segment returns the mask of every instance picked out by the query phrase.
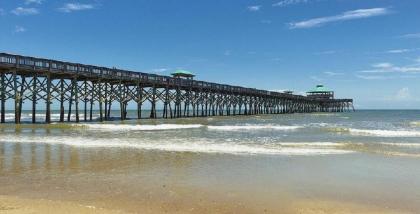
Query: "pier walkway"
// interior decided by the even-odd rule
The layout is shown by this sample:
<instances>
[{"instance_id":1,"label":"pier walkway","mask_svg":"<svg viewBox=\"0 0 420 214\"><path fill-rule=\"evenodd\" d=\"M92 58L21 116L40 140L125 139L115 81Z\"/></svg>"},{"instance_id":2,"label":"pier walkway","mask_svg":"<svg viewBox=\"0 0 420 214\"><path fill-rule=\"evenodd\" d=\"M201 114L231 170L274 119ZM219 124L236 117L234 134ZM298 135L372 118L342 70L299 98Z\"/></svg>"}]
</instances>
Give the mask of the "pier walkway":
<instances>
[{"instance_id":1,"label":"pier walkway","mask_svg":"<svg viewBox=\"0 0 420 214\"><path fill-rule=\"evenodd\" d=\"M142 108L146 102L150 102L150 118L170 118L267 114L305 113L316 112L341 112L353 110L353 99L322 98L311 96L304 96L256 89L160 75L74 63L32 57L0 53L0 122L5 124L6 102L14 102L14 123L21 123L22 106L25 101L29 101L32 105L32 122L63 122L72 120L71 114L77 115L72 122L92 121L92 111L99 111L99 121L110 120L113 104L118 106L121 120L127 119L127 106L131 101L137 104L137 118L142 119ZM37 106L42 102L45 113L45 121L36 121ZM51 121L52 106L56 106L60 113L59 121ZM79 114L83 112L83 119ZM163 108L158 111L158 107Z\"/></svg>"}]
</instances>

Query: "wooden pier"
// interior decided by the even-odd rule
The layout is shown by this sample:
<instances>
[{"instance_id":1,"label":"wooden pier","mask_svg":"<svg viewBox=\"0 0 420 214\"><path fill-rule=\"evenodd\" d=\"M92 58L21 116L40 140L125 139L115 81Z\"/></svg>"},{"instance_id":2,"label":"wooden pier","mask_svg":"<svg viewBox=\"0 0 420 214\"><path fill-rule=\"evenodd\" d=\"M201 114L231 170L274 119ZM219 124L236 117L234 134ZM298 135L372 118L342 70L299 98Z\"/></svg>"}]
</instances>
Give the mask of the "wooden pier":
<instances>
[{"instance_id":1,"label":"wooden pier","mask_svg":"<svg viewBox=\"0 0 420 214\"><path fill-rule=\"evenodd\" d=\"M123 120L127 119L127 106L131 101L137 104L137 118L141 120L144 103L150 102L150 118L171 118L244 115L324 112L341 112L353 110L353 99L338 99L313 96L304 96L221 84L174 77L165 76L117 69L24 56L0 53L0 122L5 124L6 106L7 100L12 100L14 104L14 123L20 123L22 115L22 105L26 100L32 103L32 122L46 122L46 123L72 121L72 113L76 116L73 122L92 121L93 111L99 111L99 121L109 120L111 116L111 110L117 104L120 111L119 117ZM37 105L41 102L45 102L45 121L36 121ZM61 116L58 121L51 121L52 106L57 106ZM158 106L163 106L159 111ZM79 117L83 112L83 118Z\"/></svg>"}]
</instances>

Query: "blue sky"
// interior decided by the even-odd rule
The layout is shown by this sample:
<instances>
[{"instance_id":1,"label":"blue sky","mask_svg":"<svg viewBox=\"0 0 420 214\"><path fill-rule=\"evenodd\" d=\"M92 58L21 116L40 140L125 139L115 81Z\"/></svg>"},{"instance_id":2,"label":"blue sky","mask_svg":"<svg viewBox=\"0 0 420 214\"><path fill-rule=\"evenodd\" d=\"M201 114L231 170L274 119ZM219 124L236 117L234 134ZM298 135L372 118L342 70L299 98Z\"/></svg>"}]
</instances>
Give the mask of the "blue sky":
<instances>
[{"instance_id":1,"label":"blue sky","mask_svg":"<svg viewBox=\"0 0 420 214\"><path fill-rule=\"evenodd\" d=\"M210 1L182 0L149 1L141 0L86 0L82 1L40 0L0 0L0 51L42 57L163 74L167 74L178 68L191 70L198 75L197 79L274 90L290 89L301 93L321 83L336 91L338 97L354 98L357 108L420 108L420 0L269 0L237 1L215 0Z\"/></svg>"}]
</instances>

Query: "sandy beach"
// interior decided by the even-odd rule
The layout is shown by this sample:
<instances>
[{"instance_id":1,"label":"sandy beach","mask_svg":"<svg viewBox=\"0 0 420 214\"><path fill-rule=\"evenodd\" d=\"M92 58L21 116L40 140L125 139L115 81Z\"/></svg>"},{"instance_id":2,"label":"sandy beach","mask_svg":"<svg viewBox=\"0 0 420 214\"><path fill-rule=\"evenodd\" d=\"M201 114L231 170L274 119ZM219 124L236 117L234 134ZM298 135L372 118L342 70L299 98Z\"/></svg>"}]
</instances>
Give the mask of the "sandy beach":
<instances>
[{"instance_id":1,"label":"sandy beach","mask_svg":"<svg viewBox=\"0 0 420 214\"><path fill-rule=\"evenodd\" d=\"M141 204L130 208L117 206L110 208L98 207L94 205L90 205L80 204L73 202L58 201L41 199L25 199L12 196L0 196L0 213L16 214L35 213L65 213L63 214L72 213L90 214L99 213L111 214L138 213L200 213L284 213L288 214L301 213L313 214L334 213L338 214L357 213L375 214L376 213L409 213L397 210L391 211L382 208L350 203L330 201L307 201L293 202L286 207L281 208L272 211L266 210L253 210L248 207L237 207L229 205L205 203L184 205L178 204L173 205L163 204L149 205ZM137 209L137 211L132 211L132 209ZM98 205L102 204L98 202Z\"/></svg>"},{"instance_id":2,"label":"sandy beach","mask_svg":"<svg viewBox=\"0 0 420 214\"><path fill-rule=\"evenodd\" d=\"M172 121L145 122L129 121L123 124L107 123L33 125L27 124L16 127L12 124L2 125L0 131L0 213L287 213L417 213L419 209L420 189L418 161L419 147L417 134L419 127L413 127L411 121L419 121L409 112L404 116L398 112L392 117L384 117L385 113L359 112L352 114L316 114L285 116L185 119ZM396 126L391 130L378 130L363 126L366 117L385 118L389 121L378 123L382 126Z\"/></svg>"},{"instance_id":3,"label":"sandy beach","mask_svg":"<svg viewBox=\"0 0 420 214\"><path fill-rule=\"evenodd\" d=\"M361 166L350 161L361 156L331 157L255 157L162 152L144 152L124 150L114 151L107 149L81 149L69 148L62 153L69 155L69 162L54 158L54 147L51 145L48 161L38 165L26 166L13 157L11 170L3 170L0 179L1 188L0 193L0 213L54 213L58 210L62 213L275 213L413 213L420 208L414 201L418 198L415 187L410 186L415 182L415 176L393 184L396 180L392 173L386 172L386 177L364 180L365 176L348 177L353 172L341 174L346 170L331 170L345 165L351 168ZM385 159L378 157L370 160L373 165L378 164ZM390 159L388 164L397 167L399 161ZM365 167L365 170L380 171L384 169ZM328 166L331 171L318 168L311 167ZM416 159L406 159L401 161L415 163Z\"/></svg>"}]
</instances>

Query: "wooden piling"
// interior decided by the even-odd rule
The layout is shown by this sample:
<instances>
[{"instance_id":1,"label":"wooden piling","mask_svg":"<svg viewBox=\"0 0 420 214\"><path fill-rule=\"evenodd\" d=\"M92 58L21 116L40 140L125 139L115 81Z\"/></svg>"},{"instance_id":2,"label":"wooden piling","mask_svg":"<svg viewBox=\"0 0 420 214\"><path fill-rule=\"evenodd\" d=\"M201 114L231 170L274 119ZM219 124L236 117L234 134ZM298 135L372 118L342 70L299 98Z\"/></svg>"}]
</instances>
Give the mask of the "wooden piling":
<instances>
[{"instance_id":1,"label":"wooden piling","mask_svg":"<svg viewBox=\"0 0 420 214\"><path fill-rule=\"evenodd\" d=\"M18 124L19 122L18 118L19 116L19 107L20 93L18 91L17 80L17 76L16 71L13 71L13 87L14 93L15 109L15 123Z\"/></svg>"},{"instance_id":2,"label":"wooden piling","mask_svg":"<svg viewBox=\"0 0 420 214\"><path fill-rule=\"evenodd\" d=\"M142 117L141 112L142 114L142 104L143 100L142 102L143 96L143 89L141 84L139 80L137 83L137 119L141 119Z\"/></svg>"},{"instance_id":3,"label":"wooden piling","mask_svg":"<svg viewBox=\"0 0 420 214\"><path fill-rule=\"evenodd\" d=\"M112 103L112 99L111 96L108 102L108 112L106 113L107 115L108 120L111 116L111 109ZM111 89L110 92L111 94L114 90L114 85L111 85Z\"/></svg>"},{"instance_id":4,"label":"wooden piling","mask_svg":"<svg viewBox=\"0 0 420 214\"><path fill-rule=\"evenodd\" d=\"M87 120L87 104L88 100L87 97L88 93L87 82L85 79L83 86L84 84L84 122L88 121Z\"/></svg>"},{"instance_id":5,"label":"wooden piling","mask_svg":"<svg viewBox=\"0 0 420 214\"><path fill-rule=\"evenodd\" d=\"M38 92L37 89L37 75L34 75L33 79L32 80L32 123L36 123L36 110L37 96Z\"/></svg>"},{"instance_id":6,"label":"wooden piling","mask_svg":"<svg viewBox=\"0 0 420 214\"><path fill-rule=\"evenodd\" d=\"M73 80L73 85L75 93L75 109L76 123L79 123L80 122L79 113L79 89L78 80L76 76Z\"/></svg>"},{"instance_id":7,"label":"wooden piling","mask_svg":"<svg viewBox=\"0 0 420 214\"><path fill-rule=\"evenodd\" d=\"M151 107L150 118L151 118L155 119L156 117L156 87L153 87L152 92L152 96L150 101L151 103Z\"/></svg>"},{"instance_id":8,"label":"wooden piling","mask_svg":"<svg viewBox=\"0 0 420 214\"><path fill-rule=\"evenodd\" d=\"M99 110L100 118L100 122L103 122L103 104L102 89L101 91L102 87L101 88L102 84L99 80L98 84L98 88L99 100Z\"/></svg>"},{"instance_id":9,"label":"wooden piling","mask_svg":"<svg viewBox=\"0 0 420 214\"><path fill-rule=\"evenodd\" d=\"M62 77L60 80L60 122L64 122L64 97L65 93L64 88L64 80Z\"/></svg>"},{"instance_id":10,"label":"wooden piling","mask_svg":"<svg viewBox=\"0 0 420 214\"><path fill-rule=\"evenodd\" d=\"M93 118L93 106L95 94L95 88L96 84L93 82L92 81L91 96L90 102L89 117L89 121L92 121L93 120L92 116Z\"/></svg>"},{"instance_id":11,"label":"wooden piling","mask_svg":"<svg viewBox=\"0 0 420 214\"><path fill-rule=\"evenodd\" d=\"M1 123L5 123L5 111L6 93L6 86L5 77L5 73L4 73L0 71L1 79L1 86L0 90L1 94L1 108L0 113L1 111L1 117L0 121Z\"/></svg>"},{"instance_id":12,"label":"wooden piling","mask_svg":"<svg viewBox=\"0 0 420 214\"><path fill-rule=\"evenodd\" d=\"M124 108L123 93L121 80L118 85L118 93L119 97L120 111L120 120L125 120L124 116L125 116L124 112Z\"/></svg>"},{"instance_id":13,"label":"wooden piling","mask_svg":"<svg viewBox=\"0 0 420 214\"><path fill-rule=\"evenodd\" d=\"M75 83L74 79L72 80L71 81L70 89L71 87L70 91L70 95L68 105L68 112L67 121L70 122L71 120L72 107L73 103L74 91L74 86L75 88L74 81Z\"/></svg>"},{"instance_id":14,"label":"wooden piling","mask_svg":"<svg viewBox=\"0 0 420 214\"><path fill-rule=\"evenodd\" d=\"M108 113L108 104L107 106L108 102L108 83L103 84L105 85L105 89L104 93L105 93L104 97L105 95L104 100L104 119L107 120L108 120L107 111Z\"/></svg>"},{"instance_id":15,"label":"wooden piling","mask_svg":"<svg viewBox=\"0 0 420 214\"><path fill-rule=\"evenodd\" d=\"M46 115L45 122L47 123L51 123L51 76L48 72L46 79L47 77L47 89L46 106Z\"/></svg>"}]
</instances>

